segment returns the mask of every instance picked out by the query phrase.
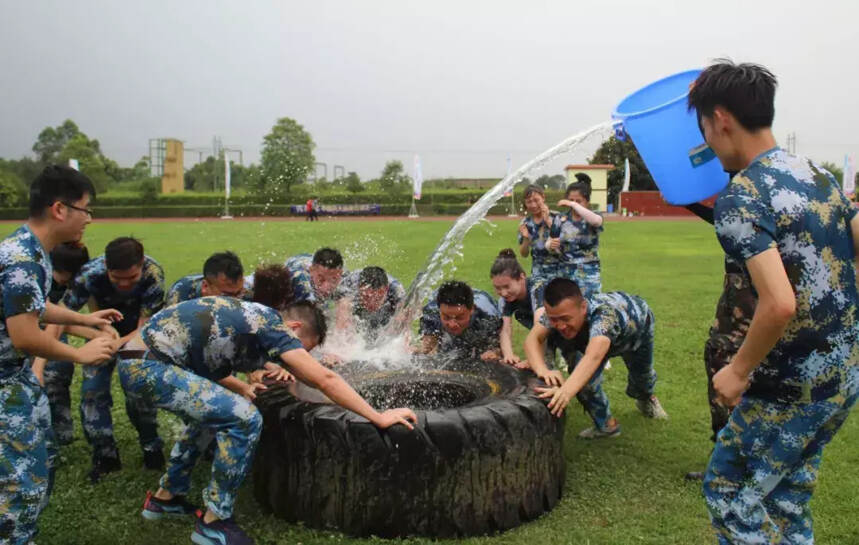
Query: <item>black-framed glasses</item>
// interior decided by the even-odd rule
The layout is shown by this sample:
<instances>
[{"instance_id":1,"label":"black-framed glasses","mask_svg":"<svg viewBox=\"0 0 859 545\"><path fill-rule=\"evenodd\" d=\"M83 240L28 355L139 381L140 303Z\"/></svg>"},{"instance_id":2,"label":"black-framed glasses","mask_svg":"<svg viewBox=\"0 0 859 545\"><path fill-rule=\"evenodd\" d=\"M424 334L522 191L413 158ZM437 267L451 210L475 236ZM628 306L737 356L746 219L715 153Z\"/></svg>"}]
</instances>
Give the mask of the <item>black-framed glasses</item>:
<instances>
[{"instance_id":1,"label":"black-framed glasses","mask_svg":"<svg viewBox=\"0 0 859 545\"><path fill-rule=\"evenodd\" d=\"M86 208L78 207L67 202L63 202L61 201L64 205L72 209L86 213L91 219L93 216L93 210L89 208Z\"/></svg>"}]
</instances>

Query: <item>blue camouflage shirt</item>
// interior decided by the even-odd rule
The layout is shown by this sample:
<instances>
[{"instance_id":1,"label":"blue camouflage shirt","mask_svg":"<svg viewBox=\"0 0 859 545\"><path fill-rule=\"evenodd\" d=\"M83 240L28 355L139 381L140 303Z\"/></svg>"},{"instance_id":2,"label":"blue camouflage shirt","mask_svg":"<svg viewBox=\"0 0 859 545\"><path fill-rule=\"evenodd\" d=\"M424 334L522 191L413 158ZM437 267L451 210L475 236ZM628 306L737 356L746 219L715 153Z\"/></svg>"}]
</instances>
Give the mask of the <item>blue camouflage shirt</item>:
<instances>
[{"instance_id":1,"label":"blue camouflage shirt","mask_svg":"<svg viewBox=\"0 0 859 545\"><path fill-rule=\"evenodd\" d=\"M554 219L553 232L558 234L560 241L560 259L562 263L575 265L589 263L599 263L598 249L599 245L599 233L603 231L603 226L595 227L589 224L584 219L574 220L571 210L564 214L558 214Z\"/></svg>"},{"instance_id":2,"label":"blue camouflage shirt","mask_svg":"<svg viewBox=\"0 0 859 545\"><path fill-rule=\"evenodd\" d=\"M202 297L201 292L203 277L201 273L196 275L188 275L181 278L174 283L167 292L165 299L165 307L172 306L181 302Z\"/></svg>"},{"instance_id":3,"label":"blue camouflage shirt","mask_svg":"<svg viewBox=\"0 0 859 545\"><path fill-rule=\"evenodd\" d=\"M495 301L490 295L483 291L474 289L473 293L474 299L474 308L469 325L460 335L454 336L445 331L442 325L439 308L437 301L437 291L431 296L430 301L423 309L419 330L420 335L430 335L439 337L438 352L443 353L454 352L458 357L469 358L474 358L487 351L501 346L499 337L502 324L501 316Z\"/></svg>"},{"instance_id":4,"label":"blue camouflage shirt","mask_svg":"<svg viewBox=\"0 0 859 545\"><path fill-rule=\"evenodd\" d=\"M27 225L23 225L0 242L0 378L8 376L18 371L22 366L27 355L14 348L7 329L6 320L17 315L35 312L41 317L46 309L46 303L51 286L53 267L48 253Z\"/></svg>"},{"instance_id":5,"label":"blue camouflage shirt","mask_svg":"<svg viewBox=\"0 0 859 545\"><path fill-rule=\"evenodd\" d=\"M782 336L754 373L747 395L774 400L807 402L825 399L837 394L859 362L859 346L857 342L857 289L854 268L854 253L850 222L857 213L852 203L844 196L832 175L806 159L794 156L777 147L762 154L736 175L717 198L715 205L715 223L717 236L726 254L737 261L744 262L769 249L778 250L796 297L796 313Z\"/></svg>"},{"instance_id":6,"label":"blue camouflage shirt","mask_svg":"<svg viewBox=\"0 0 859 545\"><path fill-rule=\"evenodd\" d=\"M385 300L380 308L374 313L362 307L358 292L361 268L344 277L335 293L335 299L350 298L353 302L353 314L359 321L362 328L371 331L386 326L394 314L397 308L405 298L406 292L402 284L388 273L388 289Z\"/></svg>"},{"instance_id":7,"label":"blue camouflage shirt","mask_svg":"<svg viewBox=\"0 0 859 545\"><path fill-rule=\"evenodd\" d=\"M541 316L541 324L550 330L548 340L549 346L560 350L567 360L578 351L584 353L590 339L599 336L608 337L611 343L606 359L628 354L653 341L655 319L648 305L641 297L623 292L617 291L597 294L586 299L588 304L586 322L576 337L569 339L564 338L556 329L552 328L546 315Z\"/></svg>"},{"instance_id":8,"label":"blue camouflage shirt","mask_svg":"<svg viewBox=\"0 0 859 545\"><path fill-rule=\"evenodd\" d=\"M225 296L209 296L182 302L158 312L142 328L141 335L147 347L161 360L189 370L196 374L215 381L225 378L235 371L249 372L260 369L268 361L280 362L280 355L291 350L303 348L301 342L284 322L278 312L263 305Z\"/></svg>"},{"instance_id":9,"label":"blue camouflage shirt","mask_svg":"<svg viewBox=\"0 0 859 545\"><path fill-rule=\"evenodd\" d=\"M549 222L537 224L530 215L525 217L519 224L526 227L531 239L530 250L532 262L532 274L548 277L553 277L555 271L560 262L560 257L558 253L552 252L546 248L546 243L552 234L552 226L557 223L559 215L557 212L549 211ZM517 233L518 244L521 245L524 239L521 233Z\"/></svg>"},{"instance_id":10,"label":"blue camouflage shirt","mask_svg":"<svg viewBox=\"0 0 859 545\"><path fill-rule=\"evenodd\" d=\"M126 335L137 328L140 317L149 317L161 309L164 303L164 273L160 265L149 256L145 256L140 281L129 291L118 291L109 279L104 257L103 255L87 262L71 283L63 299L64 305L73 310L80 310L92 297L100 310L112 308L120 311L123 315L123 320L113 324L120 335Z\"/></svg>"},{"instance_id":11,"label":"blue camouflage shirt","mask_svg":"<svg viewBox=\"0 0 859 545\"><path fill-rule=\"evenodd\" d=\"M498 307L499 311L503 317L513 317L526 328L531 329L534 323L534 314L537 307L536 298L533 292L534 286L532 280L529 276L526 280L526 296L523 300L519 300L511 302L506 301L503 297L498 299Z\"/></svg>"}]
</instances>

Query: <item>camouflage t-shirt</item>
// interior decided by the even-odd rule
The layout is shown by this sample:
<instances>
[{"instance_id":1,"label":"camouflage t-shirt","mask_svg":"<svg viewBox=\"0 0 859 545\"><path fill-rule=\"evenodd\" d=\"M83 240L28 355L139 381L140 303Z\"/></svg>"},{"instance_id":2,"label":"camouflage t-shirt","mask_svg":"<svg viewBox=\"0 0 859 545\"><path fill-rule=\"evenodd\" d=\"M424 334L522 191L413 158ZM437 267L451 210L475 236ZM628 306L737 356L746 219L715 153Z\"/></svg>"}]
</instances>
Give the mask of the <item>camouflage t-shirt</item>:
<instances>
[{"instance_id":1,"label":"camouflage t-shirt","mask_svg":"<svg viewBox=\"0 0 859 545\"><path fill-rule=\"evenodd\" d=\"M560 261L560 257L558 253L552 252L546 248L546 243L552 234L552 226L556 224L560 215L557 212L549 211L549 221L543 223L537 224L530 215L525 217L519 224L525 226L531 239L530 248L532 263L532 273L539 276L552 277ZM520 231L517 235L518 244L521 245L524 239Z\"/></svg>"},{"instance_id":2,"label":"camouflage t-shirt","mask_svg":"<svg viewBox=\"0 0 859 545\"><path fill-rule=\"evenodd\" d=\"M6 320L17 315L35 312L42 318L46 307L46 302L51 285L53 268L49 255L27 225L23 225L0 242L0 379L19 371L28 355L14 348L8 332Z\"/></svg>"},{"instance_id":3,"label":"camouflage t-shirt","mask_svg":"<svg viewBox=\"0 0 859 545\"><path fill-rule=\"evenodd\" d=\"M201 273L196 275L188 275L181 278L174 283L170 288L165 298L165 307L172 306L181 302L201 297L202 282L204 277Z\"/></svg>"},{"instance_id":4,"label":"camouflage t-shirt","mask_svg":"<svg viewBox=\"0 0 859 545\"><path fill-rule=\"evenodd\" d=\"M474 302L474 309L468 326L460 335L454 336L444 330L441 320L439 307L436 301L438 292L433 293L428 304L424 306L419 329L420 335L430 335L439 337L438 353L455 353L456 356L464 358L474 358L487 351L499 347L500 343L499 337L502 324L501 315L494 299L488 294L481 290L473 290Z\"/></svg>"},{"instance_id":5,"label":"camouflage t-shirt","mask_svg":"<svg viewBox=\"0 0 859 545\"><path fill-rule=\"evenodd\" d=\"M301 342L284 322L278 312L263 305L225 296L209 296L182 302L158 312L142 328L141 335L148 348L160 359L215 381L225 378L235 371L250 372L261 368L266 361L279 362L280 355L291 350L303 348Z\"/></svg>"},{"instance_id":6,"label":"camouflage t-shirt","mask_svg":"<svg viewBox=\"0 0 859 545\"><path fill-rule=\"evenodd\" d=\"M503 317L513 317L526 328L531 329L534 323L534 314L537 308L536 297L534 293L534 283L529 276L526 280L526 295L524 299L511 302L506 301L503 297L498 299L498 305L499 311Z\"/></svg>"},{"instance_id":7,"label":"camouflage t-shirt","mask_svg":"<svg viewBox=\"0 0 859 545\"><path fill-rule=\"evenodd\" d=\"M93 297L99 309L115 309L123 313L123 320L113 324L120 335L126 335L137 328L140 317L149 317L160 310L164 303L164 274L160 265L149 256L144 256L141 278L130 291L118 291L109 279L104 257L103 255L87 262L71 283L63 299L64 305L73 310L79 310Z\"/></svg>"},{"instance_id":8,"label":"camouflage t-shirt","mask_svg":"<svg viewBox=\"0 0 859 545\"><path fill-rule=\"evenodd\" d=\"M806 159L793 156L777 147L762 154L736 175L718 197L715 206L715 225L718 238L727 255L742 263L769 249L777 249L796 297L796 313L777 343L755 371L748 395L777 400L806 402L824 399L836 394L843 386L850 370L855 370L859 360L856 281L854 269L854 254L850 222L856 214L853 204L844 196L832 175Z\"/></svg>"},{"instance_id":9,"label":"camouflage t-shirt","mask_svg":"<svg viewBox=\"0 0 859 545\"><path fill-rule=\"evenodd\" d=\"M599 233L603 231L603 226L595 227L583 219L575 220L571 211L564 214L559 214L554 218L553 229L553 237L555 232L560 239L560 261L565 264L599 263L598 249L599 245Z\"/></svg>"},{"instance_id":10,"label":"camouflage t-shirt","mask_svg":"<svg viewBox=\"0 0 859 545\"><path fill-rule=\"evenodd\" d=\"M578 351L584 353L590 339L599 336L608 337L611 343L606 358L618 357L635 351L653 340L655 319L646 302L639 296L617 291L597 294L586 299L588 304L586 322L577 336L572 339L566 339L555 329L549 323L548 317L544 314L541 319L541 324L550 330L548 340L550 347L560 350L567 360Z\"/></svg>"}]
</instances>

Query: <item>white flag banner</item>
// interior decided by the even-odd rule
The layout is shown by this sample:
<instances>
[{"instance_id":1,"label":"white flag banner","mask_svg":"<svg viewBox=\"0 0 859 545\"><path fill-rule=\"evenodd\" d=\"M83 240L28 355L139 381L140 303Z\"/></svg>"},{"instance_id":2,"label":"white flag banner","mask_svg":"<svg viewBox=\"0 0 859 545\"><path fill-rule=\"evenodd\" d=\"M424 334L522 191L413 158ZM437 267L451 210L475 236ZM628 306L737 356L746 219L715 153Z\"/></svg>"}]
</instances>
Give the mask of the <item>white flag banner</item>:
<instances>
[{"instance_id":1,"label":"white flag banner","mask_svg":"<svg viewBox=\"0 0 859 545\"><path fill-rule=\"evenodd\" d=\"M226 153L224 154L225 164L225 198L229 201L231 190L231 179L230 164L230 160Z\"/></svg>"},{"instance_id":2,"label":"white flag banner","mask_svg":"<svg viewBox=\"0 0 859 545\"><path fill-rule=\"evenodd\" d=\"M630 175L630 167L629 162L627 157L624 164L624 179L622 189L621 191L624 192L629 191L631 173Z\"/></svg>"},{"instance_id":3,"label":"white flag banner","mask_svg":"<svg viewBox=\"0 0 859 545\"><path fill-rule=\"evenodd\" d=\"M506 159L507 163L507 168L506 177L510 177L512 170L512 159L510 155L508 154ZM502 195L505 197L509 197L511 196L513 192L513 188L512 187Z\"/></svg>"},{"instance_id":4,"label":"white flag banner","mask_svg":"<svg viewBox=\"0 0 859 545\"><path fill-rule=\"evenodd\" d=\"M855 171L852 159L849 155L845 155L845 160L843 172L843 182L842 184L844 193L851 196L855 193Z\"/></svg>"},{"instance_id":5,"label":"white flag banner","mask_svg":"<svg viewBox=\"0 0 859 545\"><path fill-rule=\"evenodd\" d=\"M79 167L79 163L77 159L69 159L68 162L68 166L76 170L80 170Z\"/></svg>"},{"instance_id":6,"label":"white flag banner","mask_svg":"<svg viewBox=\"0 0 859 545\"><path fill-rule=\"evenodd\" d=\"M419 156L415 154L414 161L414 170L413 189L413 193L414 199L419 200L421 199L422 183L423 181L421 164Z\"/></svg>"}]
</instances>

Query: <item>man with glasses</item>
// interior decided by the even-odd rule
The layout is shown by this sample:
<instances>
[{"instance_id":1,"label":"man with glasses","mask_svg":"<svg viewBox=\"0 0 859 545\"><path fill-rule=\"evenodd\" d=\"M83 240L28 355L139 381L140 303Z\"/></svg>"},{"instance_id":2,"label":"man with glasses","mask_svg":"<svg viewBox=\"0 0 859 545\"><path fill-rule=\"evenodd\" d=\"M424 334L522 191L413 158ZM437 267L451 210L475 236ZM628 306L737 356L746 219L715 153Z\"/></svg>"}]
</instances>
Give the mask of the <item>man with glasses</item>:
<instances>
[{"instance_id":1,"label":"man with glasses","mask_svg":"<svg viewBox=\"0 0 859 545\"><path fill-rule=\"evenodd\" d=\"M230 251L212 254L204 263L203 274L184 276L175 282L167 293L164 306L171 306L180 302L207 296L213 296L220 295L234 297L242 297L244 290L243 265L237 255Z\"/></svg>"},{"instance_id":2,"label":"man with glasses","mask_svg":"<svg viewBox=\"0 0 859 545\"><path fill-rule=\"evenodd\" d=\"M78 310L88 303L90 310L115 308L123 312L123 319L113 325L121 337L115 347L120 347L135 335L148 318L164 306L164 274L162 268L154 259L145 255L142 244L132 237L120 237L107 244L104 255L92 260L83 267L72 283L62 301L69 309ZM81 418L85 436L93 448L93 464L89 476L93 483L99 481L104 474L121 469L121 464L114 436L110 409L113 403L110 389L111 379L116 360L101 367L84 369L81 393ZM165 464L161 440L157 433L156 408L126 399L126 411L138 434L143 453L143 464L146 469L161 470Z\"/></svg>"}]
</instances>

